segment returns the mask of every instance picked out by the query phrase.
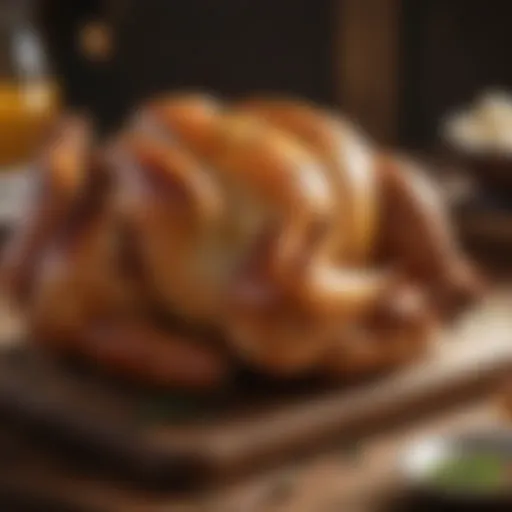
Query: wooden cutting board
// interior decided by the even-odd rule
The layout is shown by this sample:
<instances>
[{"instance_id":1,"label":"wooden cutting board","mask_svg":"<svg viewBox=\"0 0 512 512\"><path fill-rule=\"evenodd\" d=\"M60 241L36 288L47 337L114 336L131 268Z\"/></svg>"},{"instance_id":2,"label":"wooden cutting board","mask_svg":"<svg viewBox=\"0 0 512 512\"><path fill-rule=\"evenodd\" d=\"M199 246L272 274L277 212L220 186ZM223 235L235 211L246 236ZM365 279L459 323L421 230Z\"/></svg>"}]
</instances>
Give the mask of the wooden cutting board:
<instances>
[{"instance_id":1,"label":"wooden cutting board","mask_svg":"<svg viewBox=\"0 0 512 512\"><path fill-rule=\"evenodd\" d=\"M428 359L399 373L357 386L328 388L309 383L286 388L247 381L238 389L213 397L198 398L166 395L113 383L89 371L65 364L24 345L6 350L0 361L0 413L3 422L25 431L43 445L91 468L97 474L100 469L142 485L169 487L204 484L260 467L303 452L333 439L348 439L383 429L386 424L418 415L422 410L439 408L480 392L512 368L512 288L505 287L490 295L484 303L444 333Z\"/></svg>"},{"instance_id":2,"label":"wooden cutting board","mask_svg":"<svg viewBox=\"0 0 512 512\"><path fill-rule=\"evenodd\" d=\"M402 510L397 504L407 497L408 488L400 473L400 463L406 443L429 436L460 433L461 431L492 430L510 426L500 409L487 395L476 397L469 402L424 416L372 436L349 446L334 442L312 456L272 470L248 476L226 484L186 495L170 492L153 492L120 485L95 475L84 474L39 451L30 441L12 432L5 432L0 426L0 447L4 464L0 471L0 509L13 512L142 512L377 512ZM410 505L403 512L418 511L418 503L410 499Z\"/></svg>"}]
</instances>

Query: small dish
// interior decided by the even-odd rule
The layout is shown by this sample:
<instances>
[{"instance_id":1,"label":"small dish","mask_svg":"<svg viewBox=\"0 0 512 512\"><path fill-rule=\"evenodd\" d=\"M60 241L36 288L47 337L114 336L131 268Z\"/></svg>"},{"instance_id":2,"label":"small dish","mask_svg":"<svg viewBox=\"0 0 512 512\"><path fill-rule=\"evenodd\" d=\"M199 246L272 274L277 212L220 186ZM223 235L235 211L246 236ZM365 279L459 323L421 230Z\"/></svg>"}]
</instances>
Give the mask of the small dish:
<instances>
[{"instance_id":1,"label":"small dish","mask_svg":"<svg viewBox=\"0 0 512 512\"><path fill-rule=\"evenodd\" d=\"M440 127L441 142L446 149L449 155L453 155L458 162L466 167L481 187L500 196L512 197L512 96L508 91L494 90L481 91L483 92L464 108L453 112L444 120Z\"/></svg>"},{"instance_id":2,"label":"small dish","mask_svg":"<svg viewBox=\"0 0 512 512\"><path fill-rule=\"evenodd\" d=\"M408 500L415 503L414 510L468 510L473 511L512 510L512 430L493 430L489 431L423 439L409 446L400 461L400 465L406 484Z\"/></svg>"},{"instance_id":3,"label":"small dish","mask_svg":"<svg viewBox=\"0 0 512 512\"><path fill-rule=\"evenodd\" d=\"M506 197L507 199L512 197L512 154L506 153L468 153L465 154L459 153L457 159L460 163L469 173L475 181L483 190L491 193L499 197Z\"/></svg>"}]
</instances>

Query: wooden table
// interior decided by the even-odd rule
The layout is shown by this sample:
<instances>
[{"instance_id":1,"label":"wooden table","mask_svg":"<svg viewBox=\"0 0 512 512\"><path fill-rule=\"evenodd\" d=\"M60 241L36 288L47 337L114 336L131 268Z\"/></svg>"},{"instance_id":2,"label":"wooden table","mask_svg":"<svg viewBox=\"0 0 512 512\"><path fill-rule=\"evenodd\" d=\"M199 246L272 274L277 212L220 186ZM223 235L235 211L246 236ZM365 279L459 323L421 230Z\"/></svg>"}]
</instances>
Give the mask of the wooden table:
<instances>
[{"instance_id":1,"label":"wooden table","mask_svg":"<svg viewBox=\"0 0 512 512\"><path fill-rule=\"evenodd\" d=\"M380 510L390 504L401 489L402 483L398 470L399 453L414 439L423 435L472 428L482 428L505 424L500 409L490 397L486 396L427 418L421 416L413 423L399 426L355 444L332 446L323 452L288 465L236 483L189 497L165 496L148 492L141 493L111 483L80 475L37 453L13 434L3 434L0 445L4 454L4 471L0 473L0 509L5 510L62 510L90 512L333 512L341 511L368 512ZM14 508L22 501L37 504L35 509Z\"/></svg>"},{"instance_id":2,"label":"wooden table","mask_svg":"<svg viewBox=\"0 0 512 512\"><path fill-rule=\"evenodd\" d=\"M0 431L0 448L4 462L0 477L0 510L14 511L117 512L376 512L390 505L401 490L403 483L397 470L401 452L416 438L427 434L504 425L506 420L494 394L498 388L491 385L462 396L455 406L453 401L417 412L406 418L402 417L377 426L376 432L332 442L325 448L290 462L275 465L262 472L245 477L236 478L231 482L190 495L182 496L137 490L128 484L110 481L95 474L80 471L48 453L19 433L8 430ZM484 336L470 329L478 337ZM24 503L25 508L18 508L20 503Z\"/></svg>"}]
</instances>

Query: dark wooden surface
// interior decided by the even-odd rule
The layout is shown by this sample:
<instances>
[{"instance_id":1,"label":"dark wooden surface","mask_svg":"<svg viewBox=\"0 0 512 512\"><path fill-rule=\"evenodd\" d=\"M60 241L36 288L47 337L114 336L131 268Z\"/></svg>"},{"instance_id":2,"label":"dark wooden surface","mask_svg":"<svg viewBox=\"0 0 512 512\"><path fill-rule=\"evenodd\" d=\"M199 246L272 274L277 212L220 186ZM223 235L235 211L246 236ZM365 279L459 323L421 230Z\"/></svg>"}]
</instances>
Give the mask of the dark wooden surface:
<instances>
[{"instance_id":1,"label":"dark wooden surface","mask_svg":"<svg viewBox=\"0 0 512 512\"><path fill-rule=\"evenodd\" d=\"M128 479L140 487L181 488L185 486L205 486L268 467L318 448L334 439L349 441L355 437L374 434L389 425L407 421L426 411L432 411L480 393L512 368L512 346L510 342L512 291L506 287L494 291L480 307L470 313L457 325L443 333L427 359L405 370L369 383L337 389L294 388L278 392L271 387L208 399L199 402L190 397L163 395L137 389L126 389L76 367L71 372L61 363L45 356L35 356L35 350L9 347L9 357L3 356L0 374L0 412L5 423L27 432L53 451L87 464L93 472L98 471Z\"/></svg>"},{"instance_id":2,"label":"dark wooden surface","mask_svg":"<svg viewBox=\"0 0 512 512\"><path fill-rule=\"evenodd\" d=\"M364 439L358 439L349 444L338 442L313 455L296 460L290 464L200 492L184 495L146 491L142 492L125 483L109 480L98 475L94 476L75 469L55 458L50 457L18 434L3 431L0 435L0 446L4 463L0 475L0 507L9 512L31 511L60 512L204 512L373 512L385 510L396 512L396 501L406 494L407 488L399 470L400 457L408 444L425 435L506 426L505 419L492 396L483 392L474 400L409 422Z\"/></svg>"}]
</instances>

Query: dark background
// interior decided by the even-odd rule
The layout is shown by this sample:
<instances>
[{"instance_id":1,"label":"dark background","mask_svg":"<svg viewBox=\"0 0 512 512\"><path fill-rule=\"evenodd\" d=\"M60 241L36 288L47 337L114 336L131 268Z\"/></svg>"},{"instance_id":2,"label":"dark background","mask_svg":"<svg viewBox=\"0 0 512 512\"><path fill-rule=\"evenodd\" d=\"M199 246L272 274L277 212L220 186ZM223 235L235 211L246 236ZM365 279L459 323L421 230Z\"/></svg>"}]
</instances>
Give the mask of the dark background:
<instances>
[{"instance_id":1,"label":"dark background","mask_svg":"<svg viewBox=\"0 0 512 512\"><path fill-rule=\"evenodd\" d=\"M332 3L327 0L193 0L179 1L157 0L126 0L117 10L102 2L81 2L78 10L74 1L47 1L42 16L56 70L64 76L69 100L73 105L90 105L107 124L115 123L132 103L158 90L173 88L206 88L230 96L255 91L276 91L299 94L327 103L332 103L334 82L330 70L331 35L335 32L330 11ZM104 65L88 62L80 53L76 43L76 32L81 22L106 13L111 15L117 50L114 59Z\"/></svg>"},{"instance_id":2,"label":"dark background","mask_svg":"<svg viewBox=\"0 0 512 512\"><path fill-rule=\"evenodd\" d=\"M428 145L434 143L438 121L448 110L465 104L483 89L490 87L502 87L512 89L512 2L508 0L405 0L403 10L403 25L402 45L403 51L402 74L402 102L400 106L401 124L401 140L409 144Z\"/></svg>"},{"instance_id":3,"label":"dark background","mask_svg":"<svg viewBox=\"0 0 512 512\"><path fill-rule=\"evenodd\" d=\"M41 6L40 15L56 69L64 78L69 103L76 106L87 106L95 112L105 127L115 127L133 103L159 90L191 87L208 88L228 96L267 90L298 94L331 106L339 103L342 86L336 73L342 53L336 49L336 34L348 21L340 19L339 7L343 0L125 0L89 1L47 0ZM450 109L468 101L482 89L491 86L512 87L512 64L509 55L512 44L512 2L504 0L395 0L397 23L397 67L383 71L396 74L396 107L393 111L398 128L398 142L410 146L430 147L436 142L436 128L441 117ZM108 20L115 34L116 52L113 59L103 64L90 62L81 53L76 41L78 28L85 20L99 17ZM378 21L377 28L364 33L365 38L379 38ZM368 80L381 81L382 71L369 76ZM371 113L365 113L365 122L371 125ZM370 4L373 0L358 0Z\"/></svg>"}]
</instances>

